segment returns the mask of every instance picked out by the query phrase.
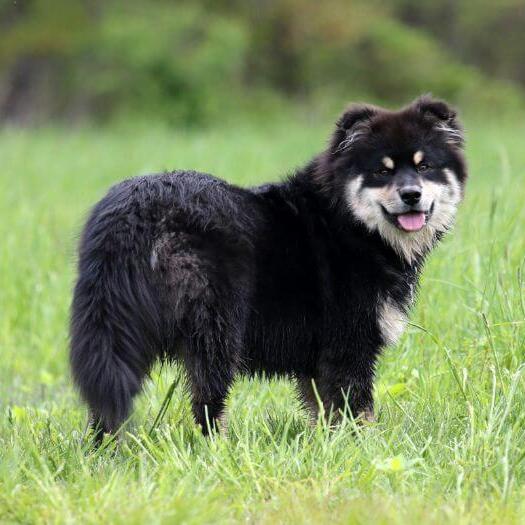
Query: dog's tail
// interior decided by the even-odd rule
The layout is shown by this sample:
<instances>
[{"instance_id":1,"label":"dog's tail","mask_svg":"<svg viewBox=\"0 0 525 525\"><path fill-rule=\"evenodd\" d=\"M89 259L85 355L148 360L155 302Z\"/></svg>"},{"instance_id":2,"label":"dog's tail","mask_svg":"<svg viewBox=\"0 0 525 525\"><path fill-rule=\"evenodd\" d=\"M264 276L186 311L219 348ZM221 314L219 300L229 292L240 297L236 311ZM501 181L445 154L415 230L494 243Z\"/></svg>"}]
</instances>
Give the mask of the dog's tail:
<instances>
[{"instance_id":1,"label":"dog's tail","mask_svg":"<svg viewBox=\"0 0 525 525\"><path fill-rule=\"evenodd\" d=\"M82 397L89 406L99 440L104 432L115 432L129 414L133 397L140 390L142 381L149 370L154 359L161 352L162 338L162 313L149 266L148 247L151 238L147 233L147 222L140 218L140 203L132 200L133 193L124 183L115 187L95 207L85 227L80 244L78 269L79 273L73 295L70 330L71 346L70 359L73 377Z\"/></svg>"}]
</instances>

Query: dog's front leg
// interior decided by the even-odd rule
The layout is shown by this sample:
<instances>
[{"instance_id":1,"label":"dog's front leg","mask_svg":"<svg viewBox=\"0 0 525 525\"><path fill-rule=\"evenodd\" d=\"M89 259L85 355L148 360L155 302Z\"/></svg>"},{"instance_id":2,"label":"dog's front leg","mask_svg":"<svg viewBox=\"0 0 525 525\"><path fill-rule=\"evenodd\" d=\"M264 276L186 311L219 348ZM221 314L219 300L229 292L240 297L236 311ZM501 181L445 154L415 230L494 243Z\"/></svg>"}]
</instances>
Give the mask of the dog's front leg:
<instances>
[{"instance_id":1,"label":"dog's front leg","mask_svg":"<svg viewBox=\"0 0 525 525\"><path fill-rule=\"evenodd\" d=\"M360 352L358 360L355 355L330 356L320 363L315 383L320 398L327 416L331 414L331 421L335 422L340 421L343 416L350 416L361 421L375 422L373 396L373 388L375 357L375 352L368 355Z\"/></svg>"}]
</instances>

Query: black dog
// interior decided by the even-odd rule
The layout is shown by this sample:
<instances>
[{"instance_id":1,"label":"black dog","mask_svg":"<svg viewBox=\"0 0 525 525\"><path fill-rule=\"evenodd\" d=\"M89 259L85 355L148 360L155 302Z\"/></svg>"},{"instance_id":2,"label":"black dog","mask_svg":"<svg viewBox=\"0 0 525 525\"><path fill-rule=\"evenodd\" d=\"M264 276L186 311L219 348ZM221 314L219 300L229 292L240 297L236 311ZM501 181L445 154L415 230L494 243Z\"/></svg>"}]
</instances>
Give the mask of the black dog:
<instances>
[{"instance_id":1,"label":"black dog","mask_svg":"<svg viewBox=\"0 0 525 525\"><path fill-rule=\"evenodd\" d=\"M444 103L424 96L397 113L370 106L352 106L339 120L328 149L282 183L244 190L202 173L180 172L135 178L116 185L93 209L80 241L79 274L72 305L71 361L74 378L90 409L99 439L103 432L114 432L129 414L133 400L156 358L180 359L188 370L194 417L205 433L215 426L236 373L288 374L296 378L303 401L316 413L318 395L326 410L340 416L348 406L354 417L373 418L373 382L375 362L382 347L395 342L403 330L425 256L451 225L466 180L466 166L462 155L463 135L454 112Z\"/></svg>"}]
</instances>

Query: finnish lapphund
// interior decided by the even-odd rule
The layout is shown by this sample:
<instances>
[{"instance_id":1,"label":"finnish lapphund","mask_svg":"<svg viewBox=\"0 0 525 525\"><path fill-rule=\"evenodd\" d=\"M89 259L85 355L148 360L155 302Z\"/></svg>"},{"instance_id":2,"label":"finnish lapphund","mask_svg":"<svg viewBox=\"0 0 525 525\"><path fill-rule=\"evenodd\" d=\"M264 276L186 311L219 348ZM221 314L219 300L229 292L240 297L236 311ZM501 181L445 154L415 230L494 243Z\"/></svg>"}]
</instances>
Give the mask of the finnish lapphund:
<instances>
[{"instance_id":1,"label":"finnish lapphund","mask_svg":"<svg viewBox=\"0 0 525 525\"><path fill-rule=\"evenodd\" d=\"M186 370L194 417L206 435L219 425L230 386L238 374L288 375L296 382L301 399L316 419L319 408L336 419L347 415L373 421L373 384L375 364L382 348L395 343L403 331L427 254L452 225L458 204L462 200L467 173L463 152L463 131L454 112L446 103L424 96L397 112L367 105L353 105L339 118L327 149L283 182L245 189L200 172L181 171L134 178L117 184L95 205L83 230L79 250L78 276L72 301L70 358L74 380L89 408L96 438L116 431L130 413L133 401L156 359L181 361Z\"/></svg>"}]
</instances>

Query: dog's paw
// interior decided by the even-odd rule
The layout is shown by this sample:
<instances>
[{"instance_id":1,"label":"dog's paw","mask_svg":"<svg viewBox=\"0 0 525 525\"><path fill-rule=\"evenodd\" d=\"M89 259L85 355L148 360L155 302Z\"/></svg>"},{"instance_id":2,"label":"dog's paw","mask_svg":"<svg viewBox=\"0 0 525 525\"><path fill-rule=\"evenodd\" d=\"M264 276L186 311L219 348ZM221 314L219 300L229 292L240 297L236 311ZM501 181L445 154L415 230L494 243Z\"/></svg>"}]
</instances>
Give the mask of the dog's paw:
<instances>
[{"instance_id":1,"label":"dog's paw","mask_svg":"<svg viewBox=\"0 0 525 525\"><path fill-rule=\"evenodd\" d=\"M356 421L361 424L366 425L372 424L377 422L373 409L366 409L360 412L359 412L356 418Z\"/></svg>"}]
</instances>

